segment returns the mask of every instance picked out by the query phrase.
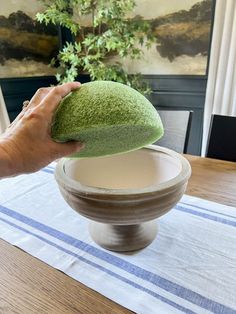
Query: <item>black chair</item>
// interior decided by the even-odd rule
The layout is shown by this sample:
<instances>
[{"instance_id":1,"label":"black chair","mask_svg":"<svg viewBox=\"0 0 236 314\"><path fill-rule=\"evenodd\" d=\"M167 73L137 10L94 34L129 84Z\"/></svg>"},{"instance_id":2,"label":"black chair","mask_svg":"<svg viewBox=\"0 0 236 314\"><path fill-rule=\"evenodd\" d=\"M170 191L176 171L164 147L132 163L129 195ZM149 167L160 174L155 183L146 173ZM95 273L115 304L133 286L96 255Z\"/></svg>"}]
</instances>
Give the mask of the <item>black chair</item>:
<instances>
[{"instance_id":1,"label":"black chair","mask_svg":"<svg viewBox=\"0 0 236 314\"><path fill-rule=\"evenodd\" d=\"M156 142L154 144L172 149L173 150L180 153L186 153L188 144L192 118L192 111L162 110L157 110L160 116L164 127L164 134L162 138Z\"/></svg>"},{"instance_id":2,"label":"black chair","mask_svg":"<svg viewBox=\"0 0 236 314\"><path fill-rule=\"evenodd\" d=\"M206 157L236 162L236 117L220 115L213 114L211 118L207 147L206 152Z\"/></svg>"}]
</instances>

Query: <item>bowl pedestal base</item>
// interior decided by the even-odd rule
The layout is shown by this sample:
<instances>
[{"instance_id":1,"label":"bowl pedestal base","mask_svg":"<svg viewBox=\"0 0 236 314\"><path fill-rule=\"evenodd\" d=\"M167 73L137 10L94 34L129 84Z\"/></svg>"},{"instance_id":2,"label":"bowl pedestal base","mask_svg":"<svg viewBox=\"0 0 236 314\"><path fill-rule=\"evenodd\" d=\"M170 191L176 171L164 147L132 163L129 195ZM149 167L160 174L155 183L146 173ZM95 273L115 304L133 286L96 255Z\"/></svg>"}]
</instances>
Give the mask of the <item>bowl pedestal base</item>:
<instances>
[{"instance_id":1,"label":"bowl pedestal base","mask_svg":"<svg viewBox=\"0 0 236 314\"><path fill-rule=\"evenodd\" d=\"M132 251L138 250L143 248L150 244L155 238L157 233L157 221L153 220L139 224L127 225L118 225L102 223L90 221L89 226L89 231L91 236L96 243L106 249L119 252Z\"/></svg>"}]
</instances>

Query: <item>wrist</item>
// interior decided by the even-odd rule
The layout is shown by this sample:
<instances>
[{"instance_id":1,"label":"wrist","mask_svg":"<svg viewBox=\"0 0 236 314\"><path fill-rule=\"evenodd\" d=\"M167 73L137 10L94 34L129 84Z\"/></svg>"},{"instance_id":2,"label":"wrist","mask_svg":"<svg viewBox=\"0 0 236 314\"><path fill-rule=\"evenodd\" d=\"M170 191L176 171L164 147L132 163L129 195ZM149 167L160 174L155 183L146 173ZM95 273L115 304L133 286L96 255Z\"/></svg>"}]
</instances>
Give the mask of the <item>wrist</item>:
<instances>
[{"instance_id":1,"label":"wrist","mask_svg":"<svg viewBox=\"0 0 236 314\"><path fill-rule=\"evenodd\" d=\"M20 163L14 157L14 149L12 149L11 145L7 140L3 139L4 140L0 140L0 178L8 177L16 175L18 172L19 174L19 168L18 170Z\"/></svg>"}]
</instances>

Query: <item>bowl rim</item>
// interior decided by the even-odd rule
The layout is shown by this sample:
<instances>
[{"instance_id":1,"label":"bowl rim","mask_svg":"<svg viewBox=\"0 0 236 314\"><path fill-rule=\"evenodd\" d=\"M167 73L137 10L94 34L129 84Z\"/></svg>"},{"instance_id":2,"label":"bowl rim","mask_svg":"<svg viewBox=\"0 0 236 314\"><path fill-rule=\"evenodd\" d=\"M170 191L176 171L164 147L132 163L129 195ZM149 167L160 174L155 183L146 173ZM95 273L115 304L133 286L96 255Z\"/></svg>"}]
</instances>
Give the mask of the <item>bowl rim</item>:
<instances>
[{"instance_id":1,"label":"bowl rim","mask_svg":"<svg viewBox=\"0 0 236 314\"><path fill-rule=\"evenodd\" d=\"M180 161L182 168L178 175L173 178L161 183L151 185L141 189L133 188L135 189L113 189L89 186L81 183L69 177L65 173L65 162L72 159L67 157L61 158L57 163L54 175L57 182L60 185L64 188L68 189L72 192L83 195L111 195L109 196L116 195L143 195L158 192L162 190L163 194L168 192L170 190L176 189L179 185L183 185L189 178L191 175L191 168L190 164L186 158L179 153L167 148L156 145L148 145L139 149L149 149L157 151L168 155L175 159L177 159Z\"/></svg>"}]
</instances>

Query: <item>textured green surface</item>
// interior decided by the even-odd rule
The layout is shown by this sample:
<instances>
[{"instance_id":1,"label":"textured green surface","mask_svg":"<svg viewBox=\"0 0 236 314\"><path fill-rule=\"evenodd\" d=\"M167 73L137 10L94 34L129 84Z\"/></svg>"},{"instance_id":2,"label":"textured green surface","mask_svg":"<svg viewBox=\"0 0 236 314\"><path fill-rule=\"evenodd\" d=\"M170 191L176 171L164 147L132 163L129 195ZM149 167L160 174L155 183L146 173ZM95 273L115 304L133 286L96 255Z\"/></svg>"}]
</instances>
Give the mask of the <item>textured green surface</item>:
<instances>
[{"instance_id":1,"label":"textured green surface","mask_svg":"<svg viewBox=\"0 0 236 314\"><path fill-rule=\"evenodd\" d=\"M159 116L156 110L152 105L145 97L135 90L123 84L107 81L96 81L83 84L78 90L73 92L62 100L56 112L52 126L52 137L55 141L62 142L73 140L84 142L86 147L73 157L92 157L109 155L134 150L154 142L163 135L163 127Z\"/></svg>"}]
</instances>

